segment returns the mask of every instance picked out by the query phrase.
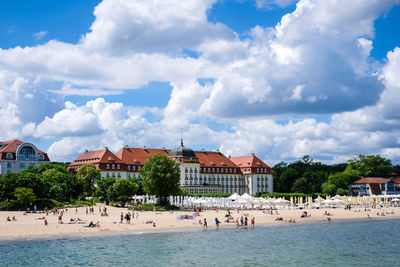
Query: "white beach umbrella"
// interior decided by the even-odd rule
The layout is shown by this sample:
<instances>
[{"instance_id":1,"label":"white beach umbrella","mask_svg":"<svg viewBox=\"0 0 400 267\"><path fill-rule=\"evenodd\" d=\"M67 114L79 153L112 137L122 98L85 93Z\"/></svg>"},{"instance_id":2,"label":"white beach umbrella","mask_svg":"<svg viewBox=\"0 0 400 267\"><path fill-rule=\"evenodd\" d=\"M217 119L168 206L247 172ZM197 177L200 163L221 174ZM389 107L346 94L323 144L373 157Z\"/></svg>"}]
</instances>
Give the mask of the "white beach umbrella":
<instances>
[{"instance_id":1,"label":"white beach umbrella","mask_svg":"<svg viewBox=\"0 0 400 267\"><path fill-rule=\"evenodd\" d=\"M241 197L241 198L246 199L251 199L252 197L252 196L246 193L244 193Z\"/></svg>"}]
</instances>

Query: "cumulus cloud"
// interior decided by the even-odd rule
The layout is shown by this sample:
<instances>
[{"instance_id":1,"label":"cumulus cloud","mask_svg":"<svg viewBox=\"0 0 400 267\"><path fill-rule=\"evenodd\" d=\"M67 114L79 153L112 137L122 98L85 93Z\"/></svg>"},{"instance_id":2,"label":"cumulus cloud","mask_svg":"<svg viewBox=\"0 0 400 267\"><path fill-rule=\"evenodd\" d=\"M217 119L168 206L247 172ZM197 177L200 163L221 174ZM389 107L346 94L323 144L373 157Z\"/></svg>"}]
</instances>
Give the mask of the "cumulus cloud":
<instances>
[{"instance_id":1,"label":"cumulus cloud","mask_svg":"<svg viewBox=\"0 0 400 267\"><path fill-rule=\"evenodd\" d=\"M368 2L356 0L302 0L297 3L295 11L285 15L274 28L255 26L243 39L225 25L208 21L207 12L217 0L178 1L138 0L133 1L104 0L94 9L95 20L90 29L76 45L53 40L38 46L0 50L0 118L4 126L0 134L1 139L28 137L37 138L57 138L48 151L53 160L71 160L85 149L97 149L107 146L115 152L126 144L134 146L173 147L179 139L179 129L184 127L187 146L214 146L231 155L241 155L255 152L268 162L296 159L306 154L328 161L336 162L359 153L380 153L398 159L400 114L398 109L399 93L400 52L399 47L389 53L383 67L370 57L375 34L374 21L400 1L396 0L372 0ZM123 94L124 90L140 88L152 81L170 82L173 89L166 109L144 108L108 102L100 98L79 106L69 102L63 103L62 97L67 95L92 96ZM290 0L255 0L258 8L283 7L295 2ZM313 118L315 114L326 114L327 120L322 123ZM226 130L217 130L209 121L224 124ZM300 114L297 119L286 121L287 114ZM189 58L184 50L194 51L197 56ZM155 120L147 119L153 115Z\"/></svg>"}]
</instances>

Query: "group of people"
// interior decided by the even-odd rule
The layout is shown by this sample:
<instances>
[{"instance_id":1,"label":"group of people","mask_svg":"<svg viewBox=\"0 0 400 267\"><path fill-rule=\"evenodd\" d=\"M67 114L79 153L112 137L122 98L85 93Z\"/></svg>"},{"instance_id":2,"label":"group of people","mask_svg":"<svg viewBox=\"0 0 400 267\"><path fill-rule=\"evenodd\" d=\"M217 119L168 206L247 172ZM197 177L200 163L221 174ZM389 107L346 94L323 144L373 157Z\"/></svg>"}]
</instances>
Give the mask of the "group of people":
<instances>
[{"instance_id":1,"label":"group of people","mask_svg":"<svg viewBox=\"0 0 400 267\"><path fill-rule=\"evenodd\" d=\"M6 220L6 221L10 222L11 221L17 221L16 217L14 215L11 220L10 216L8 216Z\"/></svg>"},{"instance_id":2,"label":"group of people","mask_svg":"<svg viewBox=\"0 0 400 267\"><path fill-rule=\"evenodd\" d=\"M120 223L124 223L123 222L125 218L127 224L130 224L131 220L132 217L132 221L135 217L135 213L133 210L131 214L129 211L124 215L123 211L122 213L121 211L120 218ZM136 217L138 220L138 212L136 212Z\"/></svg>"}]
</instances>

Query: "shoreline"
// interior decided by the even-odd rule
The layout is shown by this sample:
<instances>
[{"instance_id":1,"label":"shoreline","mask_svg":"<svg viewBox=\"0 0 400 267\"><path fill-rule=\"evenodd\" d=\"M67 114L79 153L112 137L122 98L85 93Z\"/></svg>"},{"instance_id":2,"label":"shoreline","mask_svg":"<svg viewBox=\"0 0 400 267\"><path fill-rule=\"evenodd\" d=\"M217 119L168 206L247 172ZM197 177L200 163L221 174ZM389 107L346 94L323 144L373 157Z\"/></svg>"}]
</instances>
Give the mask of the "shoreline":
<instances>
[{"instance_id":1,"label":"shoreline","mask_svg":"<svg viewBox=\"0 0 400 267\"><path fill-rule=\"evenodd\" d=\"M207 218L209 231L217 230L214 221L214 217L218 217L221 222L220 230L229 229L237 229L236 224L223 222L226 210L206 210L193 220L177 220L176 215L190 215L194 212L186 211L162 212L139 212L139 219L133 219L131 224L115 222L115 218L119 217L121 212L128 212L126 208L107 207L110 211L110 217L104 217L94 214L85 214L84 207L78 209L78 213L72 212L76 209L63 214L67 222L69 218L80 217L85 221L85 225L91 221L100 221L100 227L92 228L85 228L83 224L57 224L57 215L50 214L46 217L43 213L24 215L20 212L0 212L0 242L17 241L24 241L38 239L44 239L46 240L79 237L105 236L110 235L127 234L138 235L136 234L166 233L196 231L202 230L202 225L197 224L199 219ZM329 209L278 210L278 214L271 215L259 210L253 210L231 211L231 214L235 219L241 216L248 216L250 222L250 218L255 217L255 228L262 227L305 224L316 223L327 223L327 217L331 218L332 222L381 220L392 219L400 219L400 208L394 206L393 208L375 209L370 209L366 210L355 208L351 211L346 211L342 209ZM16 214L17 222L5 222L5 218L12 214ZM291 219L295 219L297 223L291 223L283 221L275 221L277 217L282 217L286 220ZM44 215L49 222L49 226L44 226L43 220L37 220ZM301 213L305 211L312 216L305 218L300 218ZM154 221L158 225L155 227L145 223L145 221ZM377 212L395 213L382 216L376 215ZM328 216L321 214L325 211L331 212L333 216ZM252 228L249 222L248 229Z\"/></svg>"}]
</instances>

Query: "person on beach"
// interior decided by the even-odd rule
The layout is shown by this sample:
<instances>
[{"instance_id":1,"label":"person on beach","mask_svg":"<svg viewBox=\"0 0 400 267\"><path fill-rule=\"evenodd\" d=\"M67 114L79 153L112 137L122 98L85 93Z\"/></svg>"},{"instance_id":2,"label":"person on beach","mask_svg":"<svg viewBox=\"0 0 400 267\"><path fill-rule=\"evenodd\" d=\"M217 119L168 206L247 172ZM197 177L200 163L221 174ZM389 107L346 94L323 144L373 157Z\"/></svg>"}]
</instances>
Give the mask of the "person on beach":
<instances>
[{"instance_id":1,"label":"person on beach","mask_svg":"<svg viewBox=\"0 0 400 267\"><path fill-rule=\"evenodd\" d=\"M88 207L86 205L86 214L88 214Z\"/></svg>"},{"instance_id":2,"label":"person on beach","mask_svg":"<svg viewBox=\"0 0 400 267\"><path fill-rule=\"evenodd\" d=\"M46 218L44 221L45 226L49 225L48 224L48 222Z\"/></svg>"},{"instance_id":3,"label":"person on beach","mask_svg":"<svg viewBox=\"0 0 400 267\"><path fill-rule=\"evenodd\" d=\"M251 227L254 228L255 226L255 217L252 217L251 220Z\"/></svg>"},{"instance_id":4,"label":"person on beach","mask_svg":"<svg viewBox=\"0 0 400 267\"><path fill-rule=\"evenodd\" d=\"M203 229L206 228L204 229L208 229L207 222L206 218L204 218L203 225Z\"/></svg>"},{"instance_id":5,"label":"person on beach","mask_svg":"<svg viewBox=\"0 0 400 267\"><path fill-rule=\"evenodd\" d=\"M76 206L75 213L76 215L78 212L78 208Z\"/></svg>"},{"instance_id":6,"label":"person on beach","mask_svg":"<svg viewBox=\"0 0 400 267\"><path fill-rule=\"evenodd\" d=\"M156 225L154 221L153 222L153 227L156 227Z\"/></svg>"},{"instance_id":7,"label":"person on beach","mask_svg":"<svg viewBox=\"0 0 400 267\"><path fill-rule=\"evenodd\" d=\"M123 223L124 217L123 212L121 212L120 217L120 223Z\"/></svg>"},{"instance_id":8,"label":"person on beach","mask_svg":"<svg viewBox=\"0 0 400 267\"><path fill-rule=\"evenodd\" d=\"M248 219L246 215L245 217L245 219L244 224L246 228L248 224Z\"/></svg>"},{"instance_id":9,"label":"person on beach","mask_svg":"<svg viewBox=\"0 0 400 267\"><path fill-rule=\"evenodd\" d=\"M11 218L8 216L6 220L9 222L11 221Z\"/></svg>"},{"instance_id":10,"label":"person on beach","mask_svg":"<svg viewBox=\"0 0 400 267\"><path fill-rule=\"evenodd\" d=\"M240 220L240 224L242 227L244 223L243 219L243 216L241 216Z\"/></svg>"},{"instance_id":11,"label":"person on beach","mask_svg":"<svg viewBox=\"0 0 400 267\"><path fill-rule=\"evenodd\" d=\"M14 216L13 215L12 221L17 221L16 217Z\"/></svg>"},{"instance_id":12,"label":"person on beach","mask_svg":"<svg viewBox=\"0 0 400 267\"><path fill-rule=\"evenodd\" d=\"M215 218L216 227L219 228L220 222L218 219L219 218Z\"/></svg>"}]
</instances>

